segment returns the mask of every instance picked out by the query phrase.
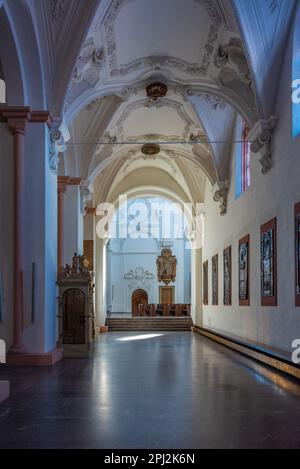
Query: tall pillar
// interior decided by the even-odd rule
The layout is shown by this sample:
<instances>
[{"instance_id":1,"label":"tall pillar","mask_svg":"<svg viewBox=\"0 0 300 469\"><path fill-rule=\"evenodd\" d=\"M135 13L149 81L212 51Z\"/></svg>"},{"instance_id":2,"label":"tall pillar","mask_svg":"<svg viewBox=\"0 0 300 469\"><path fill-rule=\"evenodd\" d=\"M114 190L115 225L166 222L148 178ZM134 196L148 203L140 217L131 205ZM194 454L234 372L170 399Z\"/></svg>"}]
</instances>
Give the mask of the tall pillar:
<instances>
[{"instance_id":1,"label":"tall pillar","mask_svg":"<svg viewBox=\"0 0 300 469\"><path fill-rule=\"evenodd\" d=\"M6 298L7 313L12 320L9 325L9 332L6 337L10 347L6 364L15 366L20 365L32 366L37 365L52 365L62 357L62 350L56 348L56 270L57 244L53 238L57 231L57 204L52 192L56 190L57 176L52 172L53 154L49 130L51 123L51 117L48 111L35 111L25 107L16 107L0 106L0 120L6 122L12 134L11 143L11 152L13 163L11 170L11 196L13 200L13 211L10 229L14 234L12 250L13 255L3 257L9 263L12 280L12 288L11 297ZM11 293L8 289L7 296Z\"/></svg>"},{"instance_id":2,"label":"tall pillar","mask_svg":"<svg viewBox=\"0 0 300 469\"><path fill-rule=\"evenodd\" d=\"M9 351L10 354L23 354L28 351L23 343L23 296L24 290L23 286L24 264L24 238L25 216L25 178L24 171L25 167L24 154L24 140L26 125L30 116L30 112L29 108L12 108L3 112L3 114L14 137L14 260L13 275L14 279L13 284L13 316L14 320L13 329L13 343Z\"/></svg>"}]
</instances>

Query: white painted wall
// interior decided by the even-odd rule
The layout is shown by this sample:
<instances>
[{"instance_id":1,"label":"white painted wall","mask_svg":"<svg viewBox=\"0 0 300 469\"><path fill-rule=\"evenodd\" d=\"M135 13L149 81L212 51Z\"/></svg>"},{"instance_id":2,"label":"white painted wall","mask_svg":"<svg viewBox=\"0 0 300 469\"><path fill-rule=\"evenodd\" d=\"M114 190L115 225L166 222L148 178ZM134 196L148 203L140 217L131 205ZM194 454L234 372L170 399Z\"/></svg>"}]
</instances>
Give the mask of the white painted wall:
<instances>
[{"instance_id":1,"label":"white painted wall","mask_svg":"<svg viewBox=\"0 0 300 469\"><path fill-rule=\"evenodd\" d=\"M203 327L211 328L231 336L236 336L290 352L292 339L300 338L300 308L296 308L294 302L294 204L300 200L300 138L292 141L291 102L291 65L292 61L290 44L286 54L284 67L278 92L277 115L280 120L273 139L273 167L268 174L262 175L258 156L252 154L251 175L251 187L239 199L235 200L234 174L235 163L233 158L231 168L231 186L229 194L227 214L222 218L218 212L218 205L212 199L211 189L208 183L206 188L205 227L205 239L203 251L203 262L209 259L209 306L203 306ZM278 307L260 307L260 225L277 216L278 266ZM237 260L239 239L250 233L250 307L238 307L238 271ZM223 249L232 244L233 280L233 307L223 307ZM211 306L211 258L215 253L219 253L219 306Z\"/></svg>"},{"instance_id":2,"label":"white painted wall","mask_svg":"<svg viewBox=\"0 0 300 469\"><path fill-rule=\"evenodd\" d=\"M25 240L24 273L24 285L23 340L29 352L38 353L44 353L54 348L56 343L57 290L56 286L57 240L57 178L49 171L48 150L48 127L44 124L28 124L25 139L25 173L26 187L23 195L25 199L25 226L15 228L24 232ZM1 222L0 263L3 275L4 305L4 320L0 327L0 338L6 340L8 350L12 342L13 298L13 174L13 137L9 132L6 124L0 124L0 157L1 199L0 206ZM32 300L32 263L36 264L35 292ZM34 317L32 306L34 302Z\"/></svg>"},{"instance_id":3,"label":"white painted wall","mask_svg":"<svg viewBox=\"0 0 300 469\"><path fill-rule=\"evenodd\" d=\"M78 185L68 185L66 188L66 192L64 195L64 235L64 264L70 264L75 252L82 255L83 249L83 217L80 211L80 193Z\"/></svg>"}]
</instances>

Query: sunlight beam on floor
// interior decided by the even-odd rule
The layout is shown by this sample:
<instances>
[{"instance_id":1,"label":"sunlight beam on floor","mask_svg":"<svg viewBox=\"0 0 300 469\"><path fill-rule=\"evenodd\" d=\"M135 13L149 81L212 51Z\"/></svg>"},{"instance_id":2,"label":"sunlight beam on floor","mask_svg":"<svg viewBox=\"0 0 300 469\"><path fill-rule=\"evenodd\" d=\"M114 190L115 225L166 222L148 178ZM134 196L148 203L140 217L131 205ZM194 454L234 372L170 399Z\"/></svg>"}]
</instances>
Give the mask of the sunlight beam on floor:
<instances>
[{"instance_id":1,"label":"sunlight beam on floor","mask_svg":"<svg viewBox=\"0 0 300 469\"><path fill-rule=\"evenodd\" d=\"M118 341L127 342L129 341L144 340L162 336L165 334L142 334L144 335L139 335L127 337L115 339Z\"/></svg>"}]
</instances>

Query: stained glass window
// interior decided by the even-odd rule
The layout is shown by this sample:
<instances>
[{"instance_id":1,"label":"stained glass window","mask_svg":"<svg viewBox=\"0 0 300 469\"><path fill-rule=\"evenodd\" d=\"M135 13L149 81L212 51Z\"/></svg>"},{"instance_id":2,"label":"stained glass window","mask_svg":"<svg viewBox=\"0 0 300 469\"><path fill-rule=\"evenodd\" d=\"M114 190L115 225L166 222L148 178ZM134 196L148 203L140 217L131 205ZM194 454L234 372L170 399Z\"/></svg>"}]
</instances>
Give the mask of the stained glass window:
<instances>
[{"instance_id":1,"label":"stained glass window","mask_svg":"<svg viewBox=\"0 0 300 469\"><path fill-rule=\"evenodd\" d=\"M224 250L223 256L223 260L224 282L224 286L223 301L225 306L230 306L232 302L231 298L232 292L231 293L232 287L232 268L231 251L231 247L228 247L228 248Z\"/></svg>"},{"instance_id":2,"label":"stained glass window","mask_svg":"<svg viewBox=\"0 0 300 469\"><path fill-rule=\"evenodd\" d=\"M236 138L237 138L236 151L236 197L239 197L250 185L250 168L251 154L250 143L248 140L249 128L244 121L239 127L239 133Z\"/></svg>"},{"instance_id":3,"label":"stained glass window","mask_svg":"<svg viewBox=\"0 0 300 469\"><path fill-rule=\"evenodd\" d=\"M0 271L0 323L3 322L3 314L4 316L3 305L4 300L3 291L3 278L2 271Z\"/></svg>"},{"instance_id":4,"label":"stained glass window","mask_svg":"<svg viewBox=\"0 0 300 469\"><path fill-rule=\"evenodd\" d=\"M212 259L212 304L214 305L218 305L218 255L215 255Z\"/></svg>"},{"instance_id":5,"label":"stained glass window","mask_svg":"<svg viewBox=\"0 0 300 469\"><path fill-rule=\"evenodd\" d=\"M262 233L261 244L261 263L262 261L261 270L261 286L262 296L267 297L272 297L274 294L274 279L273 272L274 274L273 265L273 231L274 230L270 229Z\"/></svg>"},{"instance_id":6,"label":"stained glass window","mask_svg":"<svg viewBox=\"0 0 300 469\"><path fill-rule=\"evenodd\" d=\"M0 79L0 102L1 104L5 104L6 102L6 88L5 81L2 79Z\"/></svg>"},{"instance_id":7,"label":"stained glass window","mask_svg":"<svg viewBox=\"0 0 300 469\"><path fill-rule=\"evenodd\" d=\"M203 303L204 305L208 305L208 261L206 261L203 265Z\"/></svg>"},{"instance_id":8,"label":"stained glass window","mask_svg":"<svg viewBox=\"0 0 300 469\"><path fill-rule=\"evenodd\" d=\"M295 207L295 286L296 302L296 306L300 306L300 203L298 203Z\"/></svg>"},{"instance_id":9,"label":"stained glass window","mask_svg":"<svg viewBox=\"0 0 300 469\"><path fill-rule=\"evenodd\" d=\"M294 35L293 55L292 74L292 86L293 90L292 99L292 108L293 122L292 129L293 139L300 135L300 9L298 6L298 10L296 15Z\"/></svg>"},{"instance_id":10,"label":"stained glass window","mask_svg":"<svg viewBox=\"0 0 300 469\"><path fill-rule=\"evenodd\" d=\"M239 302L240 306L249 306L250 302L249 301L249 235L239 241L239 260L238 258L239 266L238 264L239 272Z\"/></svg>"}]
</instances>

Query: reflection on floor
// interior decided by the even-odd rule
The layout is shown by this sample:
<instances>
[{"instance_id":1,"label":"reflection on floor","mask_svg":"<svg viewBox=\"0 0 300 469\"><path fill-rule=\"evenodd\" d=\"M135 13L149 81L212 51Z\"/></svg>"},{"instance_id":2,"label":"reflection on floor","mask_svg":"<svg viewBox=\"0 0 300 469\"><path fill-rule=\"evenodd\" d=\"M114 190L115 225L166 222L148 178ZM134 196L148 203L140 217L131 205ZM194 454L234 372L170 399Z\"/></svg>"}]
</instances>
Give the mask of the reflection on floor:
<instances>
[{"instance_id":1,"label":"reflection on floor","mask_svg":"<svg viewBox=\"0 0 300 469\"><path fill-rule=\"evenodd\" d=\"M112 448L286 448L291 447L300 448L300 384L207 339L187 332L155 334L123 333L102 334L97 344L94 357L89 360L66 359L51 369L15 368L0 368L0 380L10 379L11 383L11 397L0 405L0 447L15 447Z\"/></svg>"}]
</instances>

